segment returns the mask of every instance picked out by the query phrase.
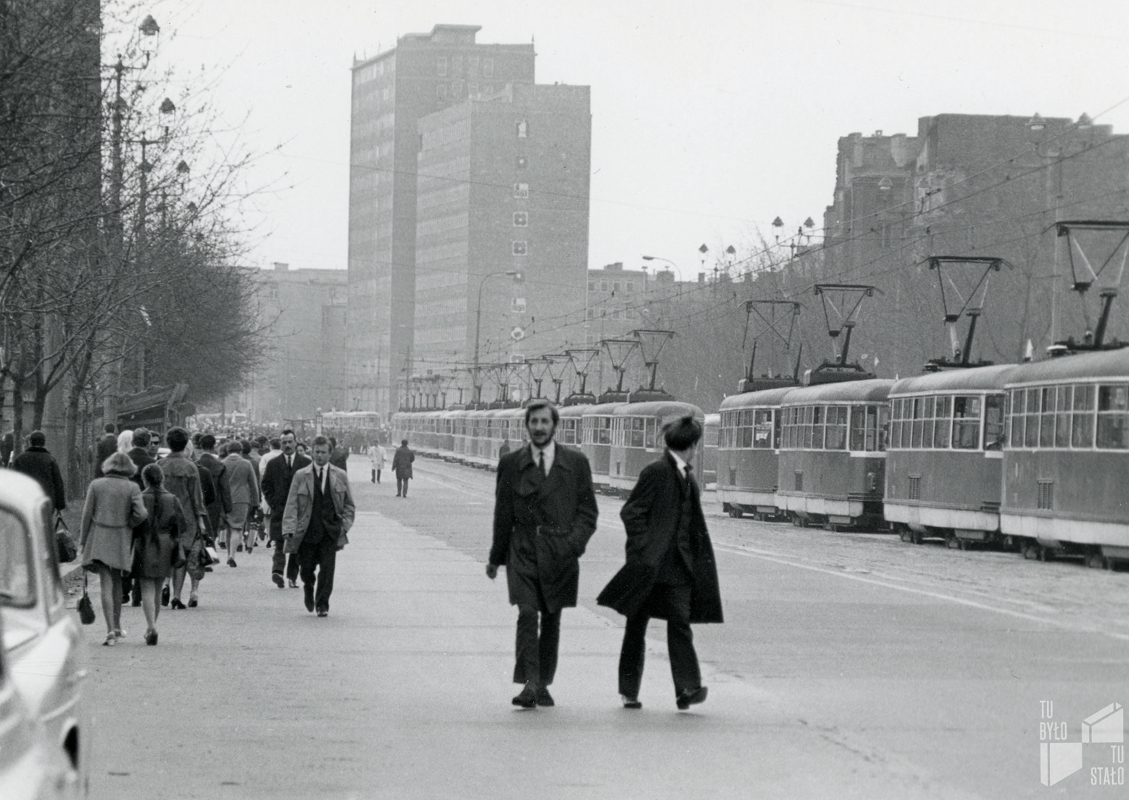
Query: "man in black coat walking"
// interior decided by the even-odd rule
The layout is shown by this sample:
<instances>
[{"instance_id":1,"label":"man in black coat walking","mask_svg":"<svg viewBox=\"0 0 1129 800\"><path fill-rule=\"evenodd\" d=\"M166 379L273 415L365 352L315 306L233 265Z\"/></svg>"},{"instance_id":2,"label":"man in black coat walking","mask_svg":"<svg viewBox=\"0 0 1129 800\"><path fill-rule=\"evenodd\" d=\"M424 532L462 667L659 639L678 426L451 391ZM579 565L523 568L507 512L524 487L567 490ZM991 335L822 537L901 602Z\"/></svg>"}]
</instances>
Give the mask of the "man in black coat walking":
<instances>
[{"instance_id":1,"label":"man in black coat walking","mask_svg":"<svg viewBox=\"0 0 1129 800\"><path fill-rule=\"evenodd\" d=\"M392 463L392 471L396 474L397 488L397 497L407 497L408 485L413 476L412 464L414 460L414 454L408 446L408 439L403 439L400 447L396 449Z\"/></svg>"},{"instance_id":2,"label":"man in black coat walking","mask_svg":"<svg viewBox=\"0 0 1129 800\"><path fill-rule=\"evenodd\" d=\"M104 427L104 433L95 444L94 449L94 478L103 477L101 466L104 461L111 455L117 451L117 437L115 434L115 425L112 423L107 423Z\"/></svg>"},{"instance_id":3,"label":"man in black coat walking","mask_svg":"<svg viewBox=\"0 0 1129 800\"><path fill-rule=\"evenodd\" d=\"M651 617L667 619L667 641L678 710L705 701L708 689L702 685L698 660L693 644L690 623L723 622L723 618L715 560L690 463L703 429L700 423L690 415L669 424L663 429L667 450L663 457L644 468L620 515L627 533L626 564L599 595L597 603L611 607L628 617L619 662L619 690L625 708L641 708L638 696L644 665L646 628Z\"/></svg>"},{"instance_id":4,"label":"man in black coat walking","mask_svg":"<svg viewBox=\"0 0 1129 800\"><path fill-rule=\"evenodd\" d=\"M12 461L11 468L37 480L46 494L53 502L55 511L60 512L66 508L65 488L60 469L56 460L46 447L46 437L43 431L37 430L28 435L28 447Z\"/></svg>"},{"instance_id":5,"label":"man in black coat walking","mask_svg":"<svg viewBox=\"0 0 1129 800\"><path fill-rule=\"evenodd\" d=\"M510 604L518 606L514 683L524 683L521 693L512 699L513 704L526 708L555 705L547 687L552 683L557 665L561 614L563 607L576 607L580 558L596 528L598 513L588 459L580 452L552 441L560 414L549 401L535 401L526 408L525 422L531 443L502 457L498 464L492 546L485 574L494 580L499 566L505 565Z\"/></svg>"},{"instance_id":6,"label":"man in black coat walking","mask_svg":"<svg viewBox=\"0 0 1129 800\"><path fill-rule=\"evenodd\" d=\"M283 547L282 520L294 474L312 462L308 457L296 454L296 436L292 429L287 428L282 431L279 440L282 452L268 461L261 482L262 493L270 508L270 538L274 545L271 579L280 588L284 588L284 571L292 588L296 588L299 571L298 555L291 552L288 559Z\"/></svg>"}]
</instances>

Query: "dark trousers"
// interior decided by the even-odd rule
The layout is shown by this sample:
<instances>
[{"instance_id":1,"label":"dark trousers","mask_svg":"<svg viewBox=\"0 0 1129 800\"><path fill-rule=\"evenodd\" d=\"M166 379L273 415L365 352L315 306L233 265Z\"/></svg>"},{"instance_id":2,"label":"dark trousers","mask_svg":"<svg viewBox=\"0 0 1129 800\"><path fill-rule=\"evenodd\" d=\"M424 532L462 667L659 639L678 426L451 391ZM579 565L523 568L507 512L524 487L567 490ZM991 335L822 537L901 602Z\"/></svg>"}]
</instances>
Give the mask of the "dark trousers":
<instances>
[{"instance_id":1,"label":"dark trousers","mask_svg":"<svg viewBox=\"0 0 1129 800\"><path fill-rule=\"evenodd\" d=\"M698 660L693 644L689 620L692 585L688 583L670 584L656 583L653 588L643 611L627 620L619 663L619 693L628 697L638 697L645 659L645 636L651 610L667 617L667 643L676 697L683 690L700 688L701 680Z\"/></svg>"},{"instance_id":2,"label":"dark trousers","mask_svg":"<svg viewBox=\"0 0 1129 800\"><path fill-rule=\"evenodd\" d=\"M519 609L515 644L516 660L514 678L515 683L537 682L539 686L547 686L552 683L557 668L561 617L561 612L539 612L535 607L521 605Z\"/></svg>"},{"instance_id":3,"label":"dark trousers","mask_svg":"<svg viewBox=\"0 0 1129 800\"><path fill-rule=\"evenodd\" d=\"M286 578L292 581L296 581L299 574L299 563L298 554L292 553L288 556L284 551L284 545L281 531L282 527L282 518L284 507L277 510L273 509L270 518L270 538L274 546L272 557L272 574L283 574L284 570Z\"/></svg>"},{"instance_id":4,"label":"dark trousers","mask_svg":"<svg viewBox=\"0 0 1129 800\"><path fill-rule=\"evenodd\" d=\"M397 476L397 495L405 497L407 496L408 484L410 479Z\"/></svg>"},{"instance_id":5,"label":"dark trousers","mask_svg":"<svg viewBox=\"0 0 1129 800\"><path fill-rule=\"evenodd\" d=\"M335 539L325 536L319 541L313 544L302 541L297 552L300 574L304 585L315 585L315 607L319 610L328 610L330 597L333 587L337 546Z\"/></svg>"}]
</instances>

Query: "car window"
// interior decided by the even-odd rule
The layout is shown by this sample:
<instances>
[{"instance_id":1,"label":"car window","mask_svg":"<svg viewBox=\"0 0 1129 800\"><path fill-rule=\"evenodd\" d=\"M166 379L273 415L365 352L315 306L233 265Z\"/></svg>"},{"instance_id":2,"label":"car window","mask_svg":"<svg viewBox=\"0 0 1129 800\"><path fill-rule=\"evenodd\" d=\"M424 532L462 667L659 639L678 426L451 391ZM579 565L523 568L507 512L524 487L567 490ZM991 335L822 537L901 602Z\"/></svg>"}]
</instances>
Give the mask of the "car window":
<instances>
[{"instance_id":1,"label":"car window","mask_svg":"<svg viewBox=\"0 0 1129 800\"><path fill-rule=\"evenodd\" d=\"M53 616L62 611L62 607L65 602L65 594L62 584L55 537L53 507L49 501L44 499L39 510L41 546L41 567L46 578L45 601L48 609Z\"/></svg>"},{"instance_id":2,"label":"car window","mask_svg":"<svg viewBox=\"0 0 1129 800\"><path fill-rule=\"evenodd\" d=\"M0 509L0 604L16 606L28 606L34 604L33 559L29 532L19 517L5 509Z\"/></svg>"}]
</instances>

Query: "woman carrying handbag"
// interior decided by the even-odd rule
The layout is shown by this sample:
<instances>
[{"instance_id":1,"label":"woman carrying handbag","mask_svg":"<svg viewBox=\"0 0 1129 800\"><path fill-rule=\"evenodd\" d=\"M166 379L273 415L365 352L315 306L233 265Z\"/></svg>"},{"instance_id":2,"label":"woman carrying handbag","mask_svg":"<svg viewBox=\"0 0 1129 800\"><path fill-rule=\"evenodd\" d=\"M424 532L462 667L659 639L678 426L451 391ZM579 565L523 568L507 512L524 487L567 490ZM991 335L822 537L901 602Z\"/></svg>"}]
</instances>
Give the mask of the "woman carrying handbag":
<instances>
[{"instance_id":1,"label":"woman carrying handbag","mask_svg":"<svg viewBox=\"0 0 1129 800\"><path fill-rule=\"evenodd\" d=\"M122 592L122 573L131 567L133 529L148 517L140 490L130 479L136 470L129 457L123 453L114 453L102 464L103 477L95 479L88 488L83 511L79 548L84 569L99 574L101 602L107 628L107 637L103 645L112 646L125 635L120 623Z\"/></svg>"}]
</instances>

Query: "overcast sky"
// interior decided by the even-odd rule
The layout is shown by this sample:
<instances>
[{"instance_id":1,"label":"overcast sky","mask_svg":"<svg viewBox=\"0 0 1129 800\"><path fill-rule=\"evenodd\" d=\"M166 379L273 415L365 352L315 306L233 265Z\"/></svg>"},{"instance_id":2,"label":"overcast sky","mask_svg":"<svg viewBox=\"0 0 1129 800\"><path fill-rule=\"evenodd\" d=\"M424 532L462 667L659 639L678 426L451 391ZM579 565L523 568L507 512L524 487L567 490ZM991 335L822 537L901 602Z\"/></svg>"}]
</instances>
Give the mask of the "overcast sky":
<instances>
[{"instance_id":1,"label":"overcast sky","mask_svg":"<svg viewBox=\"0 0 1129 800\"><path fill-rule=\"evenodd\" d=\"M186 80L202 70L216 80L209 91L226 124L241 126L243 146L259 154L246 182L265 189L247 205L244 223L254 228L246 261L263 267L280 260L296 268L344 269L347 261L348 155L351 62L393 47L398 36L444 23L481 25L478 43L536 43L536 80L591 86L593 124L589 266L596 268L617 260L637 269L644 253L675 260L688 278L699 269L698 247L705 242L716 253L731 243L745 256L778 215L792 232L808 215L819 225L834 188L837 138L853 132L916 133L918 117L946 113L1070 116L1085 112L1120 133L1129 132L1129 4L1121 0L950 0L946 2L794 0L521 0L361 2L350 0L159 0L149 9L163 28L158 63L175 68Z\"/></svg>"}]
</instances>

